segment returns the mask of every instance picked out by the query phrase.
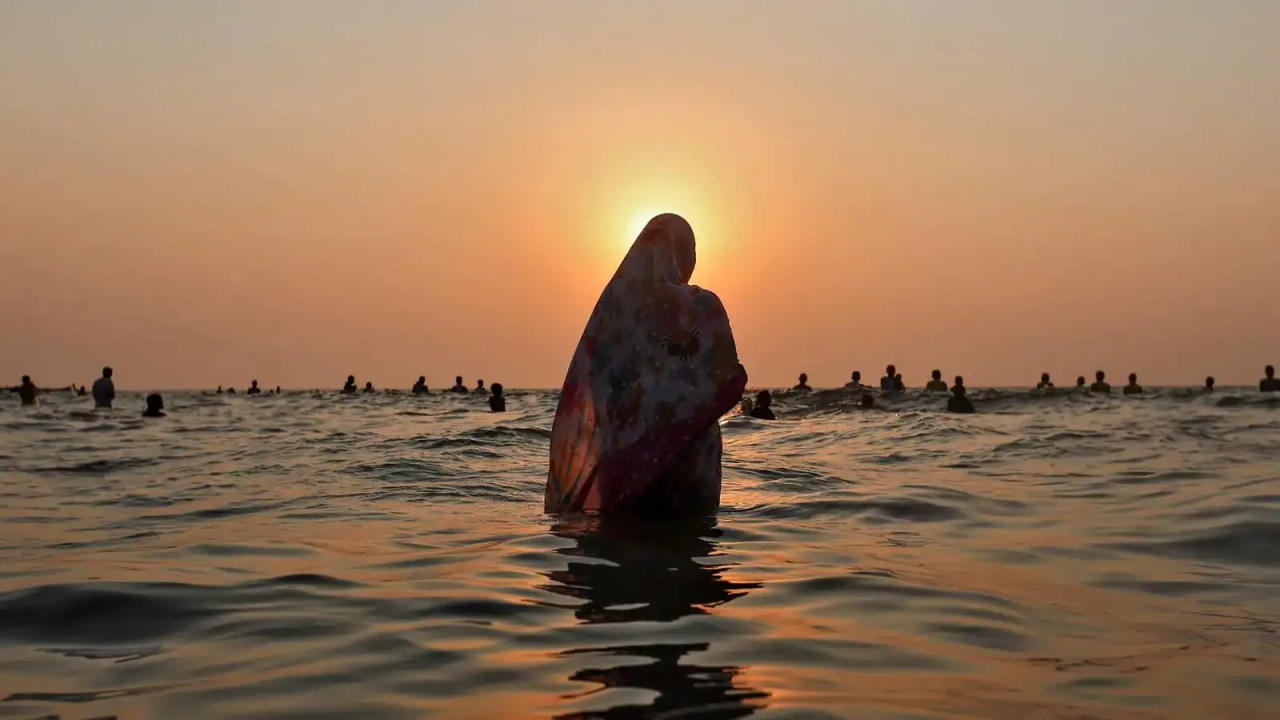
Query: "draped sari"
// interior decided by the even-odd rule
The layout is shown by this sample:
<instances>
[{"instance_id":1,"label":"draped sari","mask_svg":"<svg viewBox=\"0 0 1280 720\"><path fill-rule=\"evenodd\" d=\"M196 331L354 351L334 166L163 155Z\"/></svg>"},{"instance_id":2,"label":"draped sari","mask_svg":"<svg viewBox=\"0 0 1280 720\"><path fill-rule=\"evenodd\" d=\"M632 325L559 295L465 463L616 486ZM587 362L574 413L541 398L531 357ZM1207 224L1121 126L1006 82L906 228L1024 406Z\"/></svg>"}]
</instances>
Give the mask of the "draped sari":
<instances>
[{"instance_id":1,"label":"draped sari","mask_svg":"<svg viewBox=\"0 0 1280 720\"><path fill-rule=\"evenodd\" d=\"M596 512L651 511L673 513L706 512L718 507L721 476L721 438L718 419L740 401L746 381L725 310L715 293L688 284L696 259L693 231L686 221L677 215L665 214L654 217L642 231L599 298L576 349L564 383L553 426L545 508L549 512Z\"/></svg>"}]
</instances>

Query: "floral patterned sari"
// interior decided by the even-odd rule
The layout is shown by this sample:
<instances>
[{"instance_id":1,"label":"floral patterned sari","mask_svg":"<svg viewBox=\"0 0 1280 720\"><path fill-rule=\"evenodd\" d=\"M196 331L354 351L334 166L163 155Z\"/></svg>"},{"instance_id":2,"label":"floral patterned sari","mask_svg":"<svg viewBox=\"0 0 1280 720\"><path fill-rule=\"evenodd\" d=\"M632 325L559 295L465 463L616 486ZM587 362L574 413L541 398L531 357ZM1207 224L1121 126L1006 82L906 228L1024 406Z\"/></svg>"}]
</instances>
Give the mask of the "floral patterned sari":
<instances>
[{"instance_id":1,"label":"floral patterned sari","mask_svg":"<svg viewBox=\"0 0 1280 720\"><path fill-rule=\"evenodd\" d=\"M663 214L652 219L638 237L598 301L575 352L564 383L553 427L545 507L547 512L595 512L652 511L668 513L708 512L719 506L721 440L718 419L740 401L746 381L725 310L714 293L688 284L696 260L693 231L685 220L677 215Z\"/></svg>"}]
</instances>

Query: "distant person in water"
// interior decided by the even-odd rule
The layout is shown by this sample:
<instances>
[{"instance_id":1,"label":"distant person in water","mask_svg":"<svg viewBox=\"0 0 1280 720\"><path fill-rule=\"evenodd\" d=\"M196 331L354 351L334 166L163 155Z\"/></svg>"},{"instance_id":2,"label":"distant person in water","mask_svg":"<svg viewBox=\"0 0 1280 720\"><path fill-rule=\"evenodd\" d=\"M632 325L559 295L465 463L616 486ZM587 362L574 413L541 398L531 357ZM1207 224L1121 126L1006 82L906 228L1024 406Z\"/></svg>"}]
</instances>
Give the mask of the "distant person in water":
<instances>
[{"instance_id":1,"label":"distant person in water","mask_svg":"<svg viewBox=\"0 0 1280 720\"><path fill-rule=\"evenodd\" d=\"M905 391L906 387L901 373L897 373L894 377L894 391Z\"/></svg>"},{"instance_id":2,"label":"distant person in water","mask_svg":"<svg viewBox=\"0 0 1280 720\"><path fill-rule=\"evenodd\" d=\"M897 373L894 365L891 364L886 367L886 375L880 379L880 389L883 391L894 391L897 389L896 384Z\"/></svg>"},{"instance_id":3,"label":"distant person in water","mask_svg":"<svg viewBox=\"0 0 1280 720\"><path fill-rule=\"evenodd\" d=\"M280 386L276 386L275 390L275 394L277 395L281 394L281 388Z\"/></svg>"},{"instance_id":4,"label":"distant person in water","mask_svg":"<svg viewBox=\"0 0 1280 720\"><path fill-rule=\"evenodd\" d=\"M84 385L80 385L75 391L77 396L84 396L88 393Z\"/></svg>"},{"instance_id":5,"label":"distant person in water","mask_svg":"<svg viewBox=\"0 0 1280 720\"><path fill-rule=\"evenodd\" d=\"M141 414L145 417L158 418L167 416L163 411L164 406L161 394L156 393L151 393L146 398L147 409Z\"/></svg>"},{"instance_id":6,"label":"distant person in water","mask_svg":"<svg viewBox=\"0 0 1280 720\"><path fill-rule=\"evenodd\" d=\"M341 392L345 394L353 394L357 392L357 384L354 375L349 375L343 387Z\"/></svg>"},{"instance_id":7,"label":"distant person in water","mask_svg":"<svg viewBox=\"0 0 1280 720\"><path fill-rule=\"evenodd\" d=\"M948 389L946 383L941 378L942 373L939 369L934 369L931 374L932 378L926 385L925 390L929 392L946 392Z\"/></svg>"},{"instance_id":8,"label":"distant person in water","mask_svg":"<svg viewBox=\"0 0 1280 720\"><path fill-rule=\"evenodd\" d=\"M956 376L954 385L951 390L953 396L948 399L947 408L948 412L965 414L974 413L975 409L972 403L966 396L966 390L961 376Z\"/></svg>"},{"instance_id":9,"label":"distant person in water","mask_svg":"<svg viewBox=\"0 0 1280 720\"><path fill-rule=\"evenodd\" d=\"M1143 393L1143 389L1137 382L1137 377L1136 373L1131 373L1129 376L1129 382L1123 389L1123 394L1126 395L1139 394Z\"/></svg>"},{"instance_id":10,"label":"distant person in water","mask_svg":"<svg viewBox=\"0 0 1280 720\"><path fill-rule=\"evenodd\" d=\"M261 390L259 386L258 380L252 380L250 388L246 389L246 394L253 395L260 394Z\"/></svg>"},{"instance_id":11,"label":"distant person in water","mask_svg":"<svg viewBox=\"0 0 1280 720\"><path fill-rule=\"evenodd\" d=\"M1054 385L1051 381L1050 375L1047 373L1042 373L1039 383L1036 385L1036 389L1040 391L1051 392L1054 390ZM1079 382L1083 386L1084 379L1080 377Z\"/></svg>"},{"instance_id":12,"label":"distant person in water","mask_svg":"<svg viewBox=\"0 0 1280 720\"><path fill-rule=\"evenodd\" d=\"M861 396L859 402L859 406L864 409L872 409L876 407L874 398L870 392L864 391Z\"/></svg>"},{"instance_id":13,"label":"distant person in water","mask_svg":"<svg viewBox=\"0 0 1280 720\"><path fill-rule=\"evenodd\" d=\"M236 391L234 387L228 387L227 392L227 394L234 395L236 394Z\"/></svg>"},{"instance_id":14,"label":"distant person in water","mask_svg":"<svg viewBox=\"0 0 1280 720\"><path fill-rule=\"evenodd\" d=\"M217 385L216 393L214 394L223 394L224 392L223 388L220 384L218 387Z\"/></svg>"},{"instance_id":15,"label":"distant person in water","mask_svg":"<svg viewBox=\"0 0 1280 720\"><path fill-rule=\"evenodd\" d=\"M1259 383L1259 391L1265 393L1276 392L1280 392L1280 381L1275 378L1275 368L1271 365L1267 365L1264 370L1265 376Z\"/></svg>"},{"instance_id":16,"label":"distant person in water","mask_svg":"<svg viewBox=\"0 0 1280 720\"><path fill-rule=\"evenodd\" d=\"M722 440L718 419L741 402L747 377L738 357L727 313L715 294L688 283L697 261L693 229L678 215L662 214L649 221L602 292L576 348L562 388L553 425L544 507L547 512L702 514L716 510L720 501Z\"/></svg>"},{"instance_id":17,"label":"distant person in water","mask_svg":"<svg viewBox=\"0 0 1280 720\"><path fill-rule=\"evenodd\" d=\"M1085 377L1079 375L1076 382L1076 389L1082 392L1087 390Z\"/></svg>"},{"instance_id":18,"label":"distant person in water","mask_svg":"<svg viewBox=\"0 0 1280 720\"><path fill-rule=\"evenodd\" d=\"M861 382L861 372L855 369L851 374L851 381L845 385L846 388L851 389L860 389L864 387Z\"/></svg>"},{"instance_id":19,"label":"distant person in water","mask_svg":"<svg viewBox=\"0 0 1280 720\"><path fill-rule=\"evenodd\" d=\"M1108 394L1111 392L1111 388L1109 384L1105 382L1105 371L1099 370L1095 374L1096 380L1090 387L1090 391L1096 393L1104 393Z\"/></svg>"},{"instance_id":20,"label":"distant person in water","mask_svg":"<svg viewBox=\"0 0 1280 720\"><path fill-rule=\"evenodd\" d=\"M490 387L491 394L489 398L489 405L492 412L506 412L506 403L504 395L504 389L502 384L495 382Z\"/></svg>"},{"instance_id":21,"label":"distant person in water","mask_svg":"<svg viewBox=\"0 0 1280 720\"><path fill-rule=\"evenodd\" d=\"M486 390L483 379L477 379L477 385L473 392L482 394L486 393Z\"/></svg>"},{"instance_id":22,"label":"distant person in water","mask_svg":"<svg viewBox=\"0 0 1280 720\"><path fill-rule=\"evenodd\" d=\"M1205 380L1204 389L1205 392L1210 393L1214 391L1215 382L1215 378L1212 376L1207 376Z\"/></svg>"},{"instance_id":23,"label":"distant person in water","mask_svg":"<svg viewBox=\"0 0 1280 720\"><path fill-rule=\"evenodd\" d=\"M363 389L363 393L372 393L376 391L371 381L367 381Z\"/></svg>"},{"instance_id":24,"label":"distant person in water","mask_svg":"<svg viewBox=\"0 0 1280 720\"><path fill-rule=\"evenodd\" d=\"M464 385L462 376L456 376L455 380L455 384L450 390L450 392L462 394L466 394L470 392L468 388Z\"/></svg>"},{"instance_id":25,"label":"distant person in water","mask_svg":"<svg viewBox=\"0 0 1280 720\"><path fill-rule=\"evenodd\" d=\"M33 406L38 404L38 389L28 375L23 375L19 386L10 389L19 395L21 405L26 406Z\"/></svg>"},{"instance_id":26,"label":"distant person in water","mask_svg":"<svg viewBox=\"0 0 1280 720\"><path fill-rule=\"evenodd\" d=\"M416 395L419 394L425 394L429 392L425 380L425 376L420 376L412 387L411 392Z\"/></svg>"},{"instance_id":27,"label":"distant person in water","mask_svg":"<svg viewBox=\"0 0 1280 720\"><path fill-rule=\"evenodd\" d=\"M808 377L806 373L801 373L798 378L799 382L793 387L793 391L806 392L813 390L807 383Z\"/></svg>"},{"instance_id":28,"label":"distant person in water","mask_svg":"<svg viewBox=\"0 0 1280 720\"><path fill-rule=\"evenodd\" d=\"M750 412L750 416L757 419L766 420L775 420L776 416L771 409L772 397L771 393L767 390L762 390L757 394L755 403Z\"/></svg>"},{"instance_id":29,"label":"distant person in water","mask_svg":"<svg viewBox=\"0 0 1280 720\"><path fill-rule=\"evenodd\" d=\"M115 397L114 383L112 379L114 370L110 367L104 367L102 371L102 375L94 384L92 388L92 394L94 398L96 408L108 409L112 407L112 403Z\"/></svg>"}]
</instances>

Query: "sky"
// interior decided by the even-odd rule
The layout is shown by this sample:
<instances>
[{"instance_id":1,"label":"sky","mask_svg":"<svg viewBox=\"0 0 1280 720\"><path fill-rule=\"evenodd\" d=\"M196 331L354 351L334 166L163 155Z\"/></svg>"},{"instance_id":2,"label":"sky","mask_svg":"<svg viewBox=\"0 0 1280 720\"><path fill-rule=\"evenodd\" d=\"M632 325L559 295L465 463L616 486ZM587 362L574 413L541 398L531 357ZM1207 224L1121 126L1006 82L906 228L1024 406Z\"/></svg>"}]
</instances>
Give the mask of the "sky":
<instances>
[{"instance_id":1,"label":"sky","mask_svg":"<svg viewBox=\"0 0 1280 720\"><path fill-rule=\"evenodd\" d=\"M1249 383L1280 353L1280 3L1151 1L619 2L100 2L8 0L0 5L0 301L4 317L0 384L30 373L41 386L91 381L109 363L123 389L241 386L338 387L349 373L383 388L451 384L454 374L519 387L558 387L595 300L648 215L677 211L694 225L700 259L692 281L722 297L752 385L789 385L802 370L819 386L842 384L855 367L874 380L891 361L917 386L935 366L974 385L1030 385L1046 370L1062 385L1102 367L1116 380L1135 370L1145 384Z\"/></svg>"}]
</instances>

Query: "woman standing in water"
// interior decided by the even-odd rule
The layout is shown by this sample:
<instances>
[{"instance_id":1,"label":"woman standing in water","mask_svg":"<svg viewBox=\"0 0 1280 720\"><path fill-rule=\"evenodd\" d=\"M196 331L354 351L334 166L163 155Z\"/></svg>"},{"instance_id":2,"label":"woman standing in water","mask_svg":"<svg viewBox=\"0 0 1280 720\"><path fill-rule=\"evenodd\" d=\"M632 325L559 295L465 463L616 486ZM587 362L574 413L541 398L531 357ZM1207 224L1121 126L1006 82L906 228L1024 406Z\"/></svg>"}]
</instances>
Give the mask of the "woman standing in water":
<instances>
[{"instance_id":1,"label":"woman standing in water","mask_svg":"<svg viewBox=\"0 0 1280 720\"><path fill-rule=\"evenodd\" d=\"M603 512L652 511L668 513L712 512L719 505L722 445L718 419L740 402L746 381L725 310L714 293L688 284L696 261L694 234L688 223L678 215L664 214L649 220L598 300L571 361L554 419L545 506L547 512Z\"/></svg>"}]
</instances>

